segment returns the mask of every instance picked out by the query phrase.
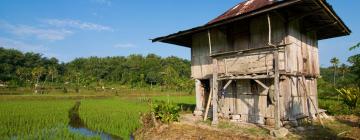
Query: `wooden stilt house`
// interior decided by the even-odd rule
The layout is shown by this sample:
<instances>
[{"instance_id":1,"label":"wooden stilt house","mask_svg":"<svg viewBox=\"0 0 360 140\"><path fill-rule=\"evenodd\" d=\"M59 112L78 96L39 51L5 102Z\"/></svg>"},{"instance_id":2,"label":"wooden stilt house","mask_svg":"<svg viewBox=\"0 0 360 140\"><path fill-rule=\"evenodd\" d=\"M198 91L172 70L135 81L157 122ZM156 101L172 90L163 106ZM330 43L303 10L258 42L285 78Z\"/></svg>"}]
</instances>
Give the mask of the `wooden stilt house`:
<instances>
[{"instance_id":1,"label":"wooden stilt house","mask_svg":"<svg viewBox=\"0 0 360 140\"><path fill-rule=\"evenodd\" d=\"M240 3L205 25L154 39L151 41L169 43L191 48L192 76L195 80L196 92L196 107L195 114L208 116L212 117L213 124L217 124L219 117L231 119L239 121L280 126L282 121L294 121L304 118L313 118L319 113L317 95L317 79L320 75L319 64L318 40L327 39L351 34L349 29L325 0L248 0Z\"/></svg>"}]
</instances>

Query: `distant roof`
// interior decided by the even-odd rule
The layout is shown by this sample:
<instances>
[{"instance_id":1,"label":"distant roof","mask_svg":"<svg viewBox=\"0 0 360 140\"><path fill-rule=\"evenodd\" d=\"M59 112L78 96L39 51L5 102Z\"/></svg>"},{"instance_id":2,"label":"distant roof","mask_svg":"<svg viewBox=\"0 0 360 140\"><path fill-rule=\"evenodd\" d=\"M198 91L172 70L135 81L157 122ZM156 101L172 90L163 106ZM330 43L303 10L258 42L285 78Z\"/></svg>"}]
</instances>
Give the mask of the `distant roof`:
<instances>
[{"instance_id":1,"label":"distant roof","mask_svg":"<svg viewBox=\"0 0 360 140\"><path fill-rule=\"evenodd\" d=\"M306 16L312 16L311 20L307 20L310 22L314 22L314 26L323 26L328 28L318 31L318 39L326 39L341 36L348 35L352 32L350 30L335 12L332 8L331 5L326 2L326 0L247 0L238 4L219 16L209 22L205 25L182 31L172 34L165 36L152 39L153 42L161 42L173 44L192 48L191 47L192 41L192 35L199 32L212 28L219 26L224 25L247 18L264 13L275 10L282 10L286 13L291 13L287 11L294 10L293 14L294 13L300 14L311 13ZM317 17L318 15L314 13L320 10L321 12L321 17Z\"/></svg>"}]
</instances>

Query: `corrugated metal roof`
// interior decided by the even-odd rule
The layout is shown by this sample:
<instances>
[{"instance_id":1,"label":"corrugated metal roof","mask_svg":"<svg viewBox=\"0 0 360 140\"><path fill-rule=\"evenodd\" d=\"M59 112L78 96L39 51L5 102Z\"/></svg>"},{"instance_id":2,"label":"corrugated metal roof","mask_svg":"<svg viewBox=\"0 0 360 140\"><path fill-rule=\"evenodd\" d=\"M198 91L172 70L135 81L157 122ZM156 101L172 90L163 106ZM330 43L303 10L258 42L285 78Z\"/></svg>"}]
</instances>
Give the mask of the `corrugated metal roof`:
<instances>
[{"instance_id":1,"label":"corrugated metal roof","mask_svg":"<svg viewBox=\"0 0 360 140\"><path fill-rule=\"evenodd\" d=\"M208 24L210 24L224 20L230 18L241 15L247 13L251 12L269 5L276 3L276 0L249 0L242 2L238 4L221 15L214 19L209 22Z\"/></svg>"}]
</instances>

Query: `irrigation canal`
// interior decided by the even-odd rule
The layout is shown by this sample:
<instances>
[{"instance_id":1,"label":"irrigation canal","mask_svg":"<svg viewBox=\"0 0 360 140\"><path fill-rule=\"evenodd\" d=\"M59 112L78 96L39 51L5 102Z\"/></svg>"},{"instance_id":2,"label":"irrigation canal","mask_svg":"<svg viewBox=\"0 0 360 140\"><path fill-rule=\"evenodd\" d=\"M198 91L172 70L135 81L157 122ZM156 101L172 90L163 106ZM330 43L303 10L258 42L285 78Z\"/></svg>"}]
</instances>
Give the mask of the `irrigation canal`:
<instances>
[{"instance_id":1,"label":"irrigation canal","mask_svg":"<svg viewBox=\"0 0 360 140\"><path fill-rule=\"evenodd\" d=\"M122 140L123 138L105 132L101 132L93 130L87 127L86 125L81 119L79 115L79 109L81 102L79 101L77 101L74 106L74 107L69 110L69 116L70 120L69 125L69 130L72 132L80 134L88 137L100 135L101 139L104 140ZM132 140L135 138L132 136L130 136L130 139Z\"/></svg>"}]
</instances>

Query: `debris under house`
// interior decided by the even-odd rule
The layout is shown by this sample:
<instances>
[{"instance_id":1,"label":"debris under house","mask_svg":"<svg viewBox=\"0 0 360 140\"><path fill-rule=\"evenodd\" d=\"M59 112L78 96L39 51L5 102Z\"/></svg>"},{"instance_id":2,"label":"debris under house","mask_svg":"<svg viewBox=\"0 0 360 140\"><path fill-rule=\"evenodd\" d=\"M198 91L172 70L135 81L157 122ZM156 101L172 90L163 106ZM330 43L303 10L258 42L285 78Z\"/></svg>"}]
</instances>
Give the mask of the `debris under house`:
<instances>
[{"instance_id":1,"label":"debris under house","mask_svg":"<svg viewBox=\"0 0 360 140\"><path fill-rule=\"evenodd\" d=\"M318 40L327 39L351 34L349 29L337 15L329 4L324 0L248 0L237 5L205 25L154 39L152 41L174 44L191 48L192 76L195 80L196 92L196 109L193 114L202 115L206 120L209 115L212 119L212 124L218 124L218 118L231 119L235 121L247 122L270 125L280 128L285 121L295 121L306 118L314 119L324 111L318 108L317 89L317 79L320 75L319 65Z\"/></svg>"}]
</instances>

